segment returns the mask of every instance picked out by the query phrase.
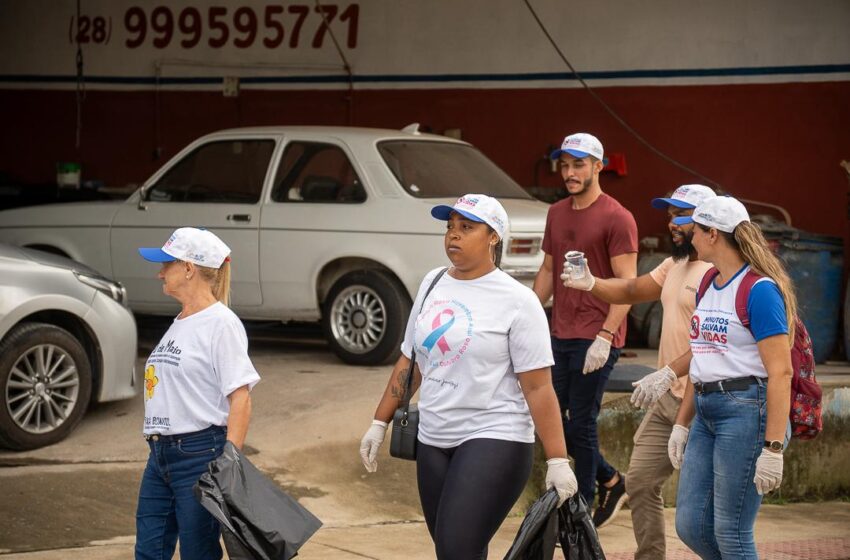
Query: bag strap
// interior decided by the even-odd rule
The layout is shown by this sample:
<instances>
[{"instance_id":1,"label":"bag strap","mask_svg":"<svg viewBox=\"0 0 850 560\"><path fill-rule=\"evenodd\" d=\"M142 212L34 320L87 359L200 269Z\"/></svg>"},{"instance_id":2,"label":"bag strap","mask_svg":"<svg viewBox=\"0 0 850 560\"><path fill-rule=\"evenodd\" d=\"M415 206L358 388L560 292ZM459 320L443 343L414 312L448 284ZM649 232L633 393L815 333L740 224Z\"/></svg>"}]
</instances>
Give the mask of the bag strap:
<instances>
[{"instance_id":1,"label":"bag strap","mask_svg":"<svg viewBox=\"0 0 850 560\"><path fill-rule=\"evenodd\" d=\"M763 277L750 268L743 277L735 295L735 305L736 313L743 326L749 329L750 323L747 309L749 296L754 284ZM704 275L700 283L696 298L696 304L698 305L712 283L719 273L719 270L715 267L711 267Z\"/></svg>"},{"instance_id":2,"label":"bag strap","mask_svg":"<svg viewBox=\"0 0 850 560\"><path fill-rule=\"evenodd\" d=\"M415 348L412 347L411 357L407 375L406 385L403 397L404 415L407 416L411 396L410 392L415 364ZM426 291L421 303L419 313L424 309L424 304L428 296L448 269L449 268L443 268L434 278Z\"/></svg>"},{"instance_id":3,"label":"bag strap","mask_svg":"<svg viewBox=\"0 0 850 560\"><path fill-rule=\"evenodd\" d=\"M715 267L711 266L705 273L701 281L697 292L696 299L697 306L701 300L704 296L713 281L719 273L719 270Z\"/></svg>"},{"instance_id":4,"label":"bag strap","mask_svg":"<svg viewBox=\"0 0 850 560\"><path fill-rule=\"evenodd\" d=\"M737 314L743 326L750 329L750 322L748 314L748 301L750 293L755 283L763 277L750 268L745 274L740 284L736 293L735 304Z\"/></svg>"}]
</instances>

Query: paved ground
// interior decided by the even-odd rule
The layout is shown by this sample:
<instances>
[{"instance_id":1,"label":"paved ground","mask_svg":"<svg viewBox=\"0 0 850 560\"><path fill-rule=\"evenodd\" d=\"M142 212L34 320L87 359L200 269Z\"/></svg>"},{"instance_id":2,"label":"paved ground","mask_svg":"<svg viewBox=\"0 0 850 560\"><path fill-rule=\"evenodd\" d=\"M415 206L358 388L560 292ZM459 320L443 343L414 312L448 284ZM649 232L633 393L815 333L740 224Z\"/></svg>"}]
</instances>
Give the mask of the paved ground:
<instances>
[{"instance_id":1,"label":"paved ground","mask_svg":"<svg viewBox=\"0 0 850 560\"><path fill-rule=\"evenodd\" d=\"M757 546L761 560L844 560L850 558L850 504L843 502L831 502L823 504L768 505L762 508L756 526ZM299 553L298 560L394 560L401 558L412 560L426 560L434 558L432 545L423 522L419 519L378 524L358 524L322 528ZM98 541L76 548L3 555L10 560L121 560L132 557L133 536L126 536L104 541ZM623 510L614 523L601 530L600 537L608 560L632 560L634 547L629 510ZM509 547L521 521L520 517L510 517L503 525L491 544L490 559L502 558ZM667 560L699 560L674 536L673 521L675 511L670 509L665 511L668 528ZM563 558L558 552L555 558Z\"/></svg>"},{"instance_id":2,"label":"paved ground","mask_svg":"<svg viewBox=\"0 0 850 560\"><path fill-rule=\"evenodd\" d=\"M387 379L388 368L343 366L322 343L298 334L256 332L251 335L252 357L264 380L254 393L254 417L247 442L251 459L326 523L298 557L306 559L388 558L430 559L434 557L416 498L412 463L390 459L384 448L376 475L365 474L356 449ZM132 557L136 492L148 449L139 434L143 404L140 398L96 407L68 439L51 447L27 453L0 453L0 556L11 559L115 559ZM756 529L762 557L789 560L799 558L850 558L850 503L837 503L763 507ZM600 534L609 559L629 559L634 546L628 510ZM492 543L491 558L500 558L508 547L522 518L510 517ZM822 380L850 386L850 367L838 364L818 370ZM644 350L622 358L621 363L654 365L654 352ZM670 530L669 558L691 558ZM143 333L140 366L154 341Z\"/></svg>"}]
</instances>

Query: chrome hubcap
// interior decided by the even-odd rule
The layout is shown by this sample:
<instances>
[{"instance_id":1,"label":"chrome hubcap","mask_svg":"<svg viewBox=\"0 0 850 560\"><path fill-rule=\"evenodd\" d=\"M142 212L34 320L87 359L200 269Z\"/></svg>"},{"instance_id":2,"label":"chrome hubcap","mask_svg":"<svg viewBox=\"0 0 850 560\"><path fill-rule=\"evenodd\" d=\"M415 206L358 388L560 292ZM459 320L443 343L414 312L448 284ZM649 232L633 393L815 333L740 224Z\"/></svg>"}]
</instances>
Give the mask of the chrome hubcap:
<instances>
[{"instance_id":1,"label":"chrome hubcap","mask_svg":"<svg viewBox=\"0 0 850 560\"><path fill-rule=\"evenodd\" d=\"M367 286L356 285L347 287L337 296L332 305L330 323L334 338L346 351L358 354L362 354L373 350L380 342L385 334L387 313L383 302L376 292Z\"/></svg>"},{"instance_id":2,"label":"chrome hubcap","mask_svg":"<svg viewBox=\"0 0 850 560\"><path fill-rule=\"evenodd\" d=\"M28 433L41 434L54 430L66 420L77 404L80 386L79 372L72 357L60 347L52 344L43 344L31 348L19 357L11 369L6 387L5 402L7 410L15 424Z\"/></svg>"}]
</instances>

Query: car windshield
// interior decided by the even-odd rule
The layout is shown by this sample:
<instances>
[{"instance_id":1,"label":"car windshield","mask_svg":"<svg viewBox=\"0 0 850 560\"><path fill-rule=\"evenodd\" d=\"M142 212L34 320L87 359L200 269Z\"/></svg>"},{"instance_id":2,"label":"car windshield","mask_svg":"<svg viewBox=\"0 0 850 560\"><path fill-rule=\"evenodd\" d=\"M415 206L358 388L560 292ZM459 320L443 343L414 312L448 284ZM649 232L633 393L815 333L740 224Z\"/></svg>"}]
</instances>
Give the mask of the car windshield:
<instances>
[{"instance_id":1,"label":"car windshield","mask_svg":"<svg viewBox=\"0 0 850 560\"><path fill-rule=\"evenodd\" d=\"M468 145L446 142L422 141L405 141L385 141L378 144L378 150L396 178L407 192L416 198L456 198L468 193L479 193L501 198L532 199L529 195L512 179L478 150Z\"/></svg>"}]
</instances>

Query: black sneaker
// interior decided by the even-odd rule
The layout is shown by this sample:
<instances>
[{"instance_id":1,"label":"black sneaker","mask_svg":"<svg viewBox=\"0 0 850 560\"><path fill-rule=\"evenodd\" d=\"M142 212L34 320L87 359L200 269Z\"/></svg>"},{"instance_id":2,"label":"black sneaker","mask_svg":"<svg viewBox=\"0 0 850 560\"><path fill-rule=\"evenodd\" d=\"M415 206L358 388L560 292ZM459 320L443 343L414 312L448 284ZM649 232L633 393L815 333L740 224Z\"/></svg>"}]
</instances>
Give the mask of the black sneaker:
<instances>
[{"instance_id":1,"label":"black sneaker","mask_svg":"<svg viewBox=\"0 0 850 560\"><path fill-rule=\"evenodd\" d=\"M625 475L620 474L618 482L612 487L608 488L603 485L599 485L599 504L593 515L593 522L597 529L600 529L612 522L623 505L627 502L628 498L625 485Z\"/></svg>"}]
</instances>

